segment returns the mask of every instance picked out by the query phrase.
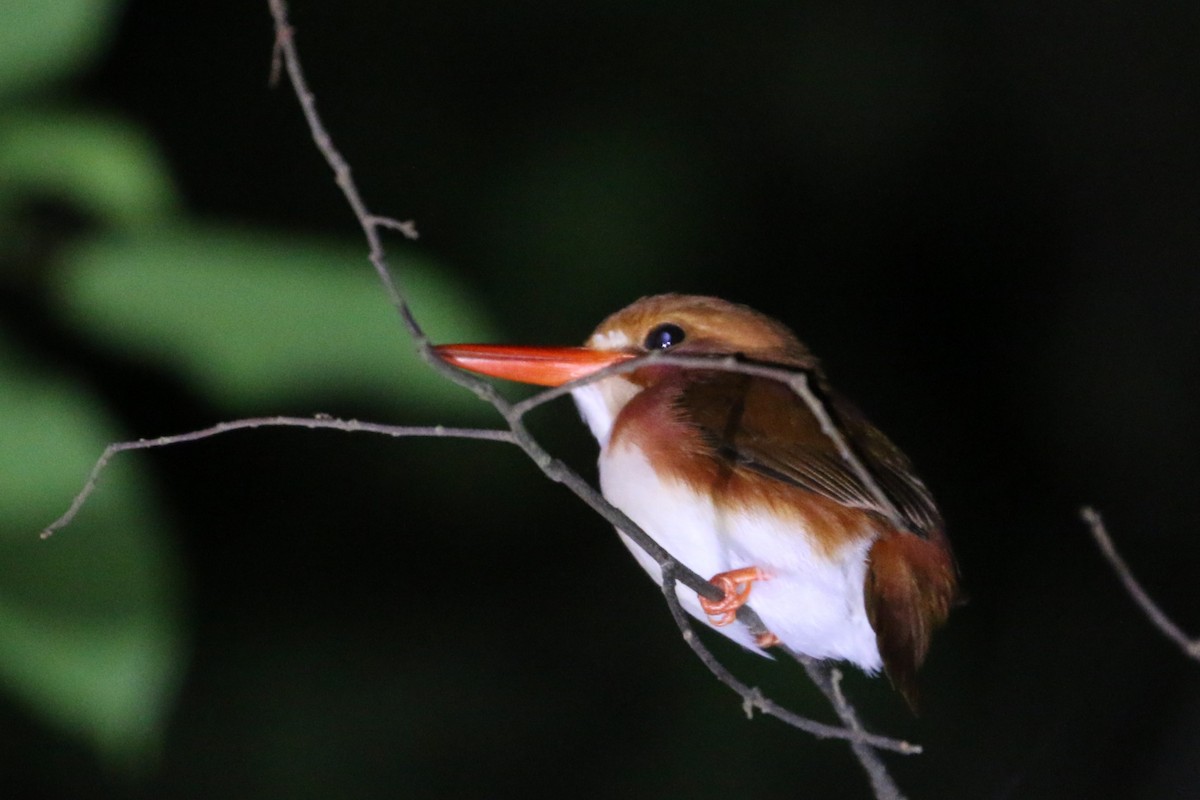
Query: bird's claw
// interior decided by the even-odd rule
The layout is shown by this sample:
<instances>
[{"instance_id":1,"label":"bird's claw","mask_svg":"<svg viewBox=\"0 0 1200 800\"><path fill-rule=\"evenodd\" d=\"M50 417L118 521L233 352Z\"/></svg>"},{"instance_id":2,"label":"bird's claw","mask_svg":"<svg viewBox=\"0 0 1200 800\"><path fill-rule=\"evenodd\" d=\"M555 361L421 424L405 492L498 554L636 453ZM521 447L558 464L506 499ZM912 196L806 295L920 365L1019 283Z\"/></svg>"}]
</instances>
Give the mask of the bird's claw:
<instances>
[{"instance_id":1,"label":"bird's claw","mask_svg":"<svg viewBox=\"0 0 1200 800\"><path fill-rule=\"evenodd\" d=\"M719 600L711 600L703 596L699 596L700 605L713 625L718 627L730 624L735 620L738 609L748 601L754 581L765 580L771 576L759 567L745 567L714 575L709 581L724 592L724 597ZM772 633L767 632L756 635L757 646L765 648L779 644L780 639Z\"/></svg>"}]
</instances>

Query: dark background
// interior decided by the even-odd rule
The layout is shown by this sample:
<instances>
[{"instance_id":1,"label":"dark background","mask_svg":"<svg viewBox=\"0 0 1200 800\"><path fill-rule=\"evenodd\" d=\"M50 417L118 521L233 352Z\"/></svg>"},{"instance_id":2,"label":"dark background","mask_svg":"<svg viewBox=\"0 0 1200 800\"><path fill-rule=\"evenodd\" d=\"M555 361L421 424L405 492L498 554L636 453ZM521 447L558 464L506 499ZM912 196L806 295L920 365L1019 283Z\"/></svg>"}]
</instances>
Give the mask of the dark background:
<instances>
[{"instance_id":1,"label":"dark background","mask_svg":"<svg viewBox=\"0 0 1200 800\"><path fill-rule=\"evenodd\" d=\"M422 240L390 246L435 257L480 295L512 341L576 343L607 313L642 295L668 290L723 295L784 319L824 359L833 380L911 455L942 504L971 599L938 637L923 677L925 709L915 721L883 682L849 674L846 688L873 729L922 742L924 756L887 759L910 797L1193 797L1200 792L1200 668L1147 625L1104 564L1076 513L1095 503L1149 590L1184 627L1198 632L1200 327L1200 6L1183 3L1008 3L986 7L850 3L352 3L296 2L292 17L317 102L374 211L417 220ZM842 744L815 740L769 719L745 720L738 698L714 682L681 642L658 595L604 523L509 448L472 442L376 440L302 431L271 431L153 454L149 463L184 555L192 655L158 769L139 783L107 775L83 746L62 740L7 705L3 782L43 797L589 797L868 796L865 780ZM155 136L196 217L351 240L357 228L308 137L291 93L266 89L272 31L264 3L130 2L112 49L73 92L86 103L137 121ZM231 417L163 369L64 344L51 355L60 363L89 360L95 385L133 436L186 430ZM767 664L713 641L732 668L805 714L830 717L795 665ZM566 403L539 415L534 427L557 453L590 473L595 448ZM358 399L322 397L297 410L376 418L384 411Z\"/></svg>"}]
</instances>

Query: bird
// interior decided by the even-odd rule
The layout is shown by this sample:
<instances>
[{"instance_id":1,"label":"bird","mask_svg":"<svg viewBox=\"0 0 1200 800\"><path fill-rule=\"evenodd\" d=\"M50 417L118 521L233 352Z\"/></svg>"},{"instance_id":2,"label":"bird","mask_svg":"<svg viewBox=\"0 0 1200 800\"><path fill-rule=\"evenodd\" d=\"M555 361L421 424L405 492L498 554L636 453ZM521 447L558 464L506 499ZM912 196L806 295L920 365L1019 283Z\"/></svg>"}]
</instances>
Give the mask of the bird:
<instances>
[{"instance_id":1,"label":"bird","mask_svg":"<svg viewBox=\"0 0 1200 800\"><path fill-rule=\"evenodd\" d=\"M693 616L749 650L765 655L777 644L814 659L850 662L872 676L882 669L915 714L919 703L917 673L926 658L932 635L960 599L958 570L939 509L907 457L851 403L830 386L820 363L784 324L749 307L713 297L662 293L640 299L603 320L582 347L540 347L482 344L441 345L435 350L447 363L479 374L536 385L558 386L640 356L657 353L660 357L570 388L577 407L600 448L598 467L600 492L677 560L724 591L724 599L715 602L677 586L681 605ZM671 363L674 355L719 358L806 375L813 393L860 466L856 469L821 425L821 418L787 381L770 376ZM618 534L647 573L662 586L662 566L618 529ZM769 632L756 634L734 621L737 609L749 601Z\"/></svg>"}]
</instances>

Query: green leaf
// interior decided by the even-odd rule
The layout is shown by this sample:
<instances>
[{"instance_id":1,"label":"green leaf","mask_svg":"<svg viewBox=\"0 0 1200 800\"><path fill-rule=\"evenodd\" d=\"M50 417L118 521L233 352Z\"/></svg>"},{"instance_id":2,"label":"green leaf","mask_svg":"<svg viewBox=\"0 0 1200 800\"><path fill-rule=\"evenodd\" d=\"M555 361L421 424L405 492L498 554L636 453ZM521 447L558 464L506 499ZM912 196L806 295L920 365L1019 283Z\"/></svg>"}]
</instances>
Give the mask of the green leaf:
<instances>
[{"instance_id":1,"label":"green leaf","mask_svg":"<svg viewBox=\"0 0 1200 800\"><path fill-rule=\"evenodd\" d=\"M79 70L105 46L114 29L116 13L122 4L111 0L0 0L0 87L0 96Z\"/></svg>"},{"instance_id":2,"label":"green leaf","mask_svg":"<svg viewBox=\"0 0 1200 800\"><path fill-rule=\"evenodd\" d=\"M61 296L74 323L110 344L163 362L183 372L223 403L238 405L273 405L282 396L325 397L365 394L439 410L450 404L478 407L475 397L442 379L418 359L394 309L389 304L361 248L219 228L177 227L133 236L108 237L85 244L70 254L62 276ZM406 257L392 260L414 310L430 335L462 341L494 339L477 302L429 262Z\"/></svg>"},{"instance_id":3,"label":"green leaf","mask_svg":"<svg viewBox=\"0 0 1200 800\"><path fill-rule=\"evenodd\" d=\"M92 498L71 528L44 542L37 533L64 510L106 444L120 437L83 388L64 380L35 375L21 368L4 343L0 341L0 498L0 650L0 684L50 724L90 742L110 766L129 769L144 766L154 757L181 673L183 647L176 592L180 582L177 567L136 466L136 456L122 455L104 476L103 489Z\"/></svg>"},{"instance_id":4,"label":"green leaf","mask_svg":"<svg viewBox=\"0 0 1200 800\"><path fill-rule=\"evenodd\" d=\"M35 194L69 201L107 227L130 228L155 222L177 207L176 194L165 165L152 142L133 125L97 116L34 110L0 115L0 201L10 201L17 196Z\"/></svg>"}]
</instances>

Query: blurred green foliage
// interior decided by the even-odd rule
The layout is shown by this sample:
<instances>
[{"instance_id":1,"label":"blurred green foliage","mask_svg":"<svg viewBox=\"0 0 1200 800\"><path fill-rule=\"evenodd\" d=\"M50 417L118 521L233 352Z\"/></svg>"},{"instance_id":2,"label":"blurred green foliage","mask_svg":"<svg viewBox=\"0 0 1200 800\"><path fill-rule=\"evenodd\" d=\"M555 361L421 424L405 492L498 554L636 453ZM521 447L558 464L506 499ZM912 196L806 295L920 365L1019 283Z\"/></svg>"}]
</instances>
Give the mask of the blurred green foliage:
<instances>
[{"instance_id":1,"label":"blurred green foliage","mask_svg":"<svg viewBox=\"0 0 1200 800\"><path fill-rule=\"evenodd\" d=\"M171 366L224 406L263 406L272 398L350 392L433 408L477 406L471 396L422 368L413 349L405 345L398 315L388 313L377 279L366 260L363 248L273 236L253 231L179 225L144 229L130 236L93 237L71 251L61 273L61 298L70 320L108 345ZM476 321L483 314L478 304L430 263L407 258L402 265L406 292L430 334L484 341L495 334Z\"/></svg>"},{"instance_id":2,"label":"blurred green foliage","mask_svg":"<svg viewBox=\"0 0 1200 800\"><path fill-rule=\"evenodd\" d=\"M99 453L119 432L84 385L65 376L33 371L7 341L0 344L0 604L0 679L8 690L52 724L89 741L113 768L137 769L153 756L182 668L186 646L180 620L178 567L165 529L133 459L124 459L107 475L104 490L80 518L78 529L45 543L35 533L63 510ZM119 4L99 2L16 2L8 1L0 33L0 92L6 98L0 119L0 258L11 264L22 235L18 214L27 197L53 197L76 204L105 226L137 227L168 211L172 198L168 179L149 144L126 125L82 113L50 110L19 98L40 84L61 81L95 55L106 41ZM2 277L8 285L20 278L10 266Z\"/></svg>"},{"instance_id":3,"label":"blurred green foliage","mask_svg":"<svg viewBox=\"0 0 1200 800\"><path fill-rule=\"evenodd\" d=\"M11 211L30 195L52 198L68 203L107 229L131 230L148 228L170 217L179 201L164 163L152 142L131 124L92 113L20 106L0 114L0 211Z\"/></svg>"},{"instance_id":4,"label":"blurred green foliage","mask_svg":"<svg viewBox=\"0 0 1200 800\"><path fill-rule=\"evenodd\" d=\"M103 48L115 26L116 16L123 4L118 0L56 0L52 3L41 0L4 0L0 7L4 23L0 28L0 97L37 87L44 83L60 80L82 66Z\"/></svg>"},{"instance_id":5,"label":"blurred green foliage","mask_svg":"<svg viewBox=\"0 0 1200 800\"><path fill-rule=\"evenodd\" d=\"M101 450L117 437L117 430L84 387L63 377L33 373L5 344L0 349L0 509L0 674L4 685L52 723L89 740L112 766L135 769L154 753L183 665L185 646L178 608L179 568L146 481L131 459L121 459L104 475L104 486L78 519L77 527L43 543L35 532L64 508Z\"/></svg>"},{"instance_id":6,"label":"blurred green foliage","mask_svg":"<svg viewBox=\"0 0 1200 800\"><path fill-rule=\"evenodd\" d=\"M4 1L0 38L0 236L4 289L48 283L51 312L97 347L126 351L181 375L222 407L260 406L290 394L354 393L384 397L408 407L471 403L469 396L420 370L361 248L211 224L200 226L187 218L158 149L134 125L86 109L21 99L32 90L64 82L104 46L120 3ZM74 524L43 543L36 533L65 509L106 444L127 437L86 383L66 375L32 369L16 345L0 341L0 680L7 691L47 722L90 743L101 760L118 771L142 771L154 758L188 656L180 566L167 522L160 515L138 454L120 454ZM487 339L477 304L442 275L435 264L405 263L405 288L433 331ZM29 246L24 208L48 200L86 219L85 229L33 274L21 257Z\"/></svg>"}]
</instances>

